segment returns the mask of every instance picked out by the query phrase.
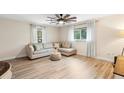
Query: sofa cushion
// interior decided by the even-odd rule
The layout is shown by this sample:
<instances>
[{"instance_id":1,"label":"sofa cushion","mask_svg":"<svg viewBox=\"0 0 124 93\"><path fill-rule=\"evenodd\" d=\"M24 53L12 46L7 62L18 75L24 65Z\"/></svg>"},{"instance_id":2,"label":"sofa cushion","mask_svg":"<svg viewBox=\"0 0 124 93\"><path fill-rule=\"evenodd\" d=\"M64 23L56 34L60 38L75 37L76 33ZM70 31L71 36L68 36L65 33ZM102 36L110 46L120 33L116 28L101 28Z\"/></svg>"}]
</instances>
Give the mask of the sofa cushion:
<instances>
[{"instance_id":1,"label":"sofa cushion","mask_svg":"<svg viewBox=\"0 0 124 93\"><path fill-rule=\"evenodd\" d=\"M37 51L44 49L43 48L43 44L41 43L35 43L34 45L33 43L34 50Z\"/></svg>"},{"instance_id":2,"label":"sofa cushion","mask_svg":"<svg viewBox=\"0 0 124 93\"><path fill-rule=\"evenodd\" d=\"M73 48L59 48L59 51L64 52L72 52L76 50Z\"/></svg>"},{"instance_id":3,"label":"sofa cushion","mask_svg":"<svg viewBox=\"0 0 124 93\"><path fill-rule=\"evenodd\" d=\"M50 50L44 49L43 50L35 51L34 50L34 54L39 54L48 52Z\"/></svg>"},{"instance_id":4,"label":"sofa cushion","mask_svg":"<svg viewBox=\"0 0 124 93\"><path fill-rule=\"evenodd\" d=\"M45 43L43 44L44 48L53 48L53 44L51 43Z\"/></svg>"},{"instance_id":5,"label":"sofa cushion","mask_svg":"<svg viewBox=\"0 0 124 93\"><path fill-rule=\"evenodd\" d=\"M47 49L49 52L53 52L54 50L54 48L49 48Z\"/></svg>"},{"instance_id":6,"label":"sofa cushion","mask_svg":"<svg viewBox=\"0 0 124 93\"><path fill-rule=\"evenodd\" d=\"M62 48L71 48L71 43L69 42L62 42Z\"/></svg>"}]
</instances>

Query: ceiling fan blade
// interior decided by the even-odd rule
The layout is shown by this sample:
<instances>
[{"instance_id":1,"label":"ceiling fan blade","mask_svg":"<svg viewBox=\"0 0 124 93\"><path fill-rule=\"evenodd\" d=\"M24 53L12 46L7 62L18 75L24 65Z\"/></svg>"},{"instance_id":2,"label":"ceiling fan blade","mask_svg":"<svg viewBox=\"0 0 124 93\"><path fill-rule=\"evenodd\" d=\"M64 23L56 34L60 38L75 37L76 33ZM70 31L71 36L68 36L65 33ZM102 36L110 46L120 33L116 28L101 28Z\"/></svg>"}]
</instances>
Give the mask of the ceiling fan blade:
<instances>
[{"instance_id":1,"label":"ceiling fan blade","mask_svg":"<svg viewBox=\"0 0 124 93\"><path fill-rule=\"evenodd\" d=\"M56 22L56 20L45 20L47 21Z\"/></svg>"},{"instance_id":2,"label":"ceiling fan blade","mask_svg":"<svg viewBox=\"0 0 124 93\"><path fill-rule=\"evenodd\" d=\"M68 18L69 16L70 18L70 14L66 14L63 18L64 19Z\"/></svg>"},{"instance_id":3,"label":"ceiling fan blade","mask_svg":"<svg viewBox=\"0 0 124 93\"><path fill-rule=\"evenodd\" d=\"M50 24L56 24L56 22L50 22Z\"/></svg>"},{"instance_id":4,"label":"ceiling fan blade","mask_svg":"<svg viewBox=\"0 0 124 93\"><path fill-rule=\"evenodd\" d=\"M64 22L77 22L77 20L67 20Z\"/></svg>"},{"instance_id":5,"label":"ceiling fan blade","mask_svg":"<svg viewBox=\"0 0 124 93\"><path fill-rule=\"evenodd\" d=\"M78 21L76 20L70 20L68 21L74 22Z\"/></svg>"},{"instance_id":6,"label":"ceiling fan blade","mask_svg":"<svg viewBox=\"0 0 124 93\"><path fill-rule=\"evenodd\" d=\"M60 14L56 14L54 15L58 18L62 18L60 16Z\"/></svg>"},{"instance_id":7,"label":"ceiling fan blade","mask_svg":"<svg viewBox=\"0 0 124 93\"><path fill-rule=\"evenodd\" d=\"M52 21L50 20L45 20L48 21Z\"/></svg>"},{"instance_id":8,"label":"ceiling fan blade","mask_svg":"<svg viewBox=\"0 0 124 93\"><path fill-rule=\"evenodd\" d=\"M72 18L67 18L69 19L64 19L64 21L78 21L76 19Z\"/></svg>"},{"instance_id":9,"label":"ceiling fan blade","mask_svg":"<svg viewBox=\"0 0 124 93\"><path fill-rule=\"evenodd\" d=\"M46 18L53 19L57 19L53 17L48 17Z\"/></svg>"},{"instance_id":10,"label":"ceiling fan blade","mask_svg":"<svg viewBox=\"0 0 124 93\"><path fill-rule=\"evenodd\" d=\"M77 17L69 17L71 18L67 18L70 19L77 19Z\"/></svg>"},{"instance_id":11,"label":"ceiling fan blade","mask_svg":"<svg viewBox=\"0 0 124 93\"><path fill-rule=\"evenodd\" d=\"M55 22L50 22L53 23L57 23Z\"/></svg>"}]
</instances>

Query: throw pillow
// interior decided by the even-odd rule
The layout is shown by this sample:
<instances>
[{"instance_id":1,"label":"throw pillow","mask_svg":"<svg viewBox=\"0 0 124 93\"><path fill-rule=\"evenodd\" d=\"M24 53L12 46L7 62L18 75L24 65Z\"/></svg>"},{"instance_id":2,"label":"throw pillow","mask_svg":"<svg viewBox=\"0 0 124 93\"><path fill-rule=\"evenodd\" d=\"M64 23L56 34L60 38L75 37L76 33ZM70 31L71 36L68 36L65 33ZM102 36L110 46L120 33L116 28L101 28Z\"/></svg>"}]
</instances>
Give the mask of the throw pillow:
<instances>
[{"instance_id":1,"label":"throw pillow","mask_svg":"<svg viewBox=\"0 0 124 93\"><path fill-rule=\"evenodd\" d=\"M62 48L71 48L71 43L69 42L62 42Z\"/></svg>"},{"instance_id":2,"label":"throw pillow","mask_svg":"<svg viewBox=\"0 0 124 93\"><path fill-rule=\"evenodd\" d=\"M60 44L58 43L54 43L54 47L59 48L60 46Z\"/></svg>"},{"instance_id":3,"label":"throw pillow","mask_svg":"<svg viewBox=\"0 0 124 93\"><path fill-rule=\"evenodd\" d=\"M35 51L39 51L39 50L43 49L43 44L41 43L36 43L32 45L34 46L34 49Z\"/></svg>"}]
</instances>

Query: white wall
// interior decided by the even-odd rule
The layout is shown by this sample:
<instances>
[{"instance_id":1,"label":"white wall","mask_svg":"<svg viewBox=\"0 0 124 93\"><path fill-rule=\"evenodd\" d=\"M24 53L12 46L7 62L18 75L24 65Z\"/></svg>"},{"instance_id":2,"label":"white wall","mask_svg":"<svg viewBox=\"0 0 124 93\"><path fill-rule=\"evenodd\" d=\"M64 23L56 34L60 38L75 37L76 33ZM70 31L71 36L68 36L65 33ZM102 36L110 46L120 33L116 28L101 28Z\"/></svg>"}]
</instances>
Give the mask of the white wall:
<instances>
[{"instance_id":1,"label":"white wall","mask_svg":"<svg viewBox=\"0 0 124 93\"><path fill-rule=\"evenodd\" d=\"M87 46L86 42L73 42L72 45L73 43L73 47L77 49L77 54L78 54L82 55L87 56Z\"/></svg>"},{"instance_id":2,"label":"white wall","mask_svg":"<svg viewBox=\"0 0 124 93\"><path fill-rule=\"evenodd\" d=\"M7 19L0 19L0 60L3 60L12 58L26 56L25 47L25 45L29 43L30 41L30 29L29 24L21 22L9 20Z\"/></svg>"},{"instance_id":3,"label":"white wall","mask_svg":"<svg viewBox=\"0 0 124 93\"><path fill-rule=\"evenodd\" d=\"M49 28L47 25L46 29L47 33L47 42L55 42L59 41L59 28L55 27L53 27L49 26Z\"/></svg>"},{"instance_id":4,"label":"white wall","mask_svg":"<svg viewBox=\"0 0 124 93\"><path fill-rule=\"evenodd\" d=\"M112 61L114 60L114 56L116 55L120 55L123 47L124 47L124 36L123 38L119 36L119 32L122 31L124 31L124 15L115 15L113 16L105 17L99 20L96 25L98 26L96 26L97 28L97 57L100 58Z\"/></svg>"},{"instance_id":5,"label":"white wall","mask_svg":"<svg viewBox=\"0 0 124 93\"><path fill-rule=\"evenodd\" d=\"M5 60L14 58L27 56L26 53L25 47L29 42L30 44L31 39L30 24L25 22L16 21L14 20L4 19L0 19L0 60ZM47 27L49 26L46 27L47 33L47 42L53 42L58 41L59 37L58 28L54 27Z\"/></svg>"}]
</instances>

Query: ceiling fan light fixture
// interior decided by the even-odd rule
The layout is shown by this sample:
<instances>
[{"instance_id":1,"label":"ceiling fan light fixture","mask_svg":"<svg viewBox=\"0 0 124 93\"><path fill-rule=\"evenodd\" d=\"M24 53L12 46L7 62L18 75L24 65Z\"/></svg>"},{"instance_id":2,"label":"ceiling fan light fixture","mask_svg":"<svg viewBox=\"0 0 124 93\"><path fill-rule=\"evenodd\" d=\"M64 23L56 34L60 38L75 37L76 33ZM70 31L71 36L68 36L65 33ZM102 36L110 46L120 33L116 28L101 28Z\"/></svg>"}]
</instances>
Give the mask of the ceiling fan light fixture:
<instances>
[{"instance_id":1,"label":"ceiling fan light fixture","mask_svg":"<svg viewBox=\"0 0 124 93\"><path fill-rule=\"evenodd\" d=\"M65 21L61 20L60 19L59 24L64 24L64 22Z\"/></svg>"}]
</instances>

